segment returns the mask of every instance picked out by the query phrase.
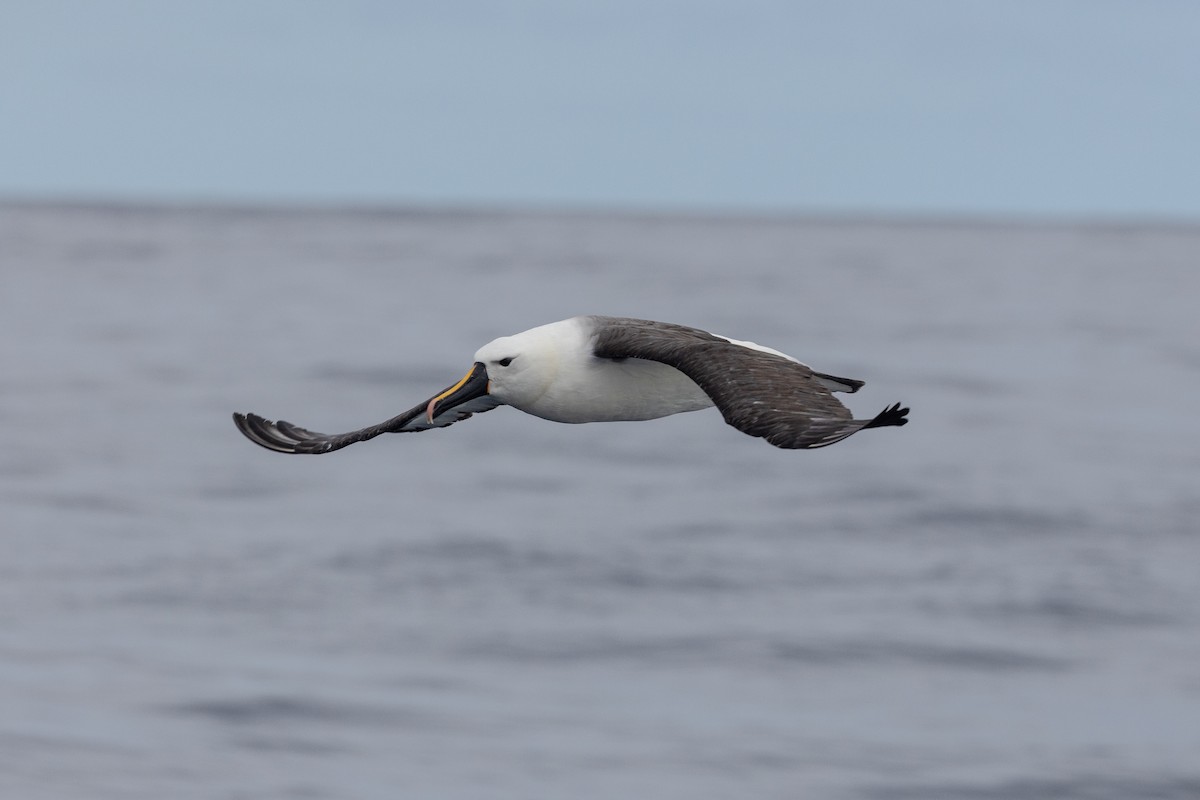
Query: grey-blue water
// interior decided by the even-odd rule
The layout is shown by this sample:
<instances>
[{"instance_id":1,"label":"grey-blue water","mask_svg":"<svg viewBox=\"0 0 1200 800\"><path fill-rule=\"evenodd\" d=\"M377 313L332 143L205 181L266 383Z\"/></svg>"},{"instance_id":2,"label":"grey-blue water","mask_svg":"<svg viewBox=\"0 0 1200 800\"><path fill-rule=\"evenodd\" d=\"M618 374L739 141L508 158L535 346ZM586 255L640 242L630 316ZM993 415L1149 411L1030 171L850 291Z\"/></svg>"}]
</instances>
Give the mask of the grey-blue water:
<instances>
[{"instance_id":1,"label":"grey-blue water","mask_svg":"<svg viewBox=\"0 0 1200 800\"><path fill-rule=\"evenodd\" d=\"M0 796L7 798L921 798L1200 798L1200 228L913 223L592 215L145 209L0 205ZM565 426L500 409L445 430L383 437L327 456L285 456L259 449L236 433L229 413L242 409L332 432L384 420L457 380L489 339L583 312L678 321L779 348L826 371L869 381L848 403L863 417L899 400L912 406L911 425L865 432L824 451L785 452L734 431L712 410L644 423Z\"/></svg>"}]
</instances>

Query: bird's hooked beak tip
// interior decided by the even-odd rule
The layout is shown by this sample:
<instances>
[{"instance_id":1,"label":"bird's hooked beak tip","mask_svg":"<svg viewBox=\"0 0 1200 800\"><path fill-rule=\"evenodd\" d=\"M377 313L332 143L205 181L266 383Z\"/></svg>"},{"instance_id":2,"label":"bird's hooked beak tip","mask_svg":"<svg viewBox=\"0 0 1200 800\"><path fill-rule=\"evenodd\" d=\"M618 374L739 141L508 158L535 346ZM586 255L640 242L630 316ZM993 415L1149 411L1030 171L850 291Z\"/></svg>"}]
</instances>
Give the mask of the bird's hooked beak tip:
<instances>
[{"instance_id":1,"label":"bird's hooked beak tip","mask_svg":"<svg viewBox=\"0 0 1200 800\"><path fill-rule=\"evenodd\" d=\"M432 425L437 414L442 413L471 400L490 393L491 385L485 366L482 362L476 362L468 373L456 383L431 399L427 405L425 414L427 422Z\"/></svg>"}]
</instances>

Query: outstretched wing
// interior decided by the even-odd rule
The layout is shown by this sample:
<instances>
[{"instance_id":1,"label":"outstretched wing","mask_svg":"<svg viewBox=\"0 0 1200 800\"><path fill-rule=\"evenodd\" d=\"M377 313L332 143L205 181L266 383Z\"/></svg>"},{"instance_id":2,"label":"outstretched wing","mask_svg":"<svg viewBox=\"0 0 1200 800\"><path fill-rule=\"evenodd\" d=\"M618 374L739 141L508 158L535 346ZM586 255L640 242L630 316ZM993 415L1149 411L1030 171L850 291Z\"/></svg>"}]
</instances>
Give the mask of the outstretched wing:
<instances>
[{"instance_id":1,"label":"outstretched wing","mask_svg":"<svg viewBox=\"0 0 1200 800\"><path fill-rule=\"evenodd\" d=\"M605 358L643 358L667 364L687 375L709 396L730 425L751 436L762 437L775 446L790 449L812 449L831 445L865 428L905 424L908 411L897 404L869 420L854 420L849 410L833 396L822 380L831 378L779 353L747 346L698 329L678 325L623 318L593 317L595 328L594 356ZM836 379L856 389L862 382Z\"/></svg>"},{"instance_id":2,"label":"outstretched wing","mask_svg":"<svg viewBox=\"0 0 1200 800\"><path fill-rule=\"evenodd\" d=\"M253 413L243 414L234 412L233 417L236 426L247 438L265 448L282 453L322 454L373 438L384 433L420 431L445 427L501 405L489 396L482 396L436 415L431 423L424 417L430 401L428 401L382 423L358 430L337 434L327 434L311 431L282 420L271 421Z\"/></svg>"}]
</instances>

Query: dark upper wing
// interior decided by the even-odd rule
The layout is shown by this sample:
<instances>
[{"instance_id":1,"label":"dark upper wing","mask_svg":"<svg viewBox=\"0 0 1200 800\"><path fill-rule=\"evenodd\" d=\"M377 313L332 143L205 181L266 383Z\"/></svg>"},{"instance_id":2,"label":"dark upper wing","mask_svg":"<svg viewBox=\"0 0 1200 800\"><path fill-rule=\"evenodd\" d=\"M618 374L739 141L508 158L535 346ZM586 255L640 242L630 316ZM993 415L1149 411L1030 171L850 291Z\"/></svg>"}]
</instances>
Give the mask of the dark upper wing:
<instances>
[{"instance_id":1,"label":"dark upper wing","mask_svg":"<svg viewBox=\"0 0 1200 800\"><path fill-rule=\"evenodd\" d=\"M487 395L459 405L436 416L431 425L425 417L428 401L382 423L358 430L339 434L326 434L310 431L282 420L274 422L252 413L248 414L234 413L233 418L236 426L247 438L265 448L284 453L320 454L330 452L384 433L419 431L445 427L501 405Z\"/></svg>"},{"instance_id":2,"label":"dark upper wing","mask_svg":"<svg viewBox=\"0 0 1200 800\"><path fill-rule=\"evenodd\" d=\"M894 407L869 420L853 420L850 412L820 383L811 368L787 358L741 345L701 330L679 325L621 318L593 317L595 329L594 355L605 358L643 358L671 365L696 382L711 398L729 424L750 435L764 438L776 447L806 450L831 445L866 427L904 424L907 410Z\"/></svg>"}]
</instances>

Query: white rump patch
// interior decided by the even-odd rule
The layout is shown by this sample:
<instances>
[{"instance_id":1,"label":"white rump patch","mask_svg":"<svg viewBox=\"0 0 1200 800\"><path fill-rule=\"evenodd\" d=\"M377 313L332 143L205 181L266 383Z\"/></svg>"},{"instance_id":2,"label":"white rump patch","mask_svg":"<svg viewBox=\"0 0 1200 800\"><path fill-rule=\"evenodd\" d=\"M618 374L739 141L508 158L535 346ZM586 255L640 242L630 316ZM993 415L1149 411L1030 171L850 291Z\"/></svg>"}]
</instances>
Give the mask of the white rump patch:
<instances>
[{"instance_id":1,"label":"white rump patch","mask_svg":"<svg viewBox=\"0 0 1200 800\"><path fill-rule=\"evenodd\" d=\"M808 367L808 365L791 356L769 347L763 346L753 342L738 340L718 334L713 334L731 343L751 349L782 357L786 359L804 366Z\"/></svg>"}]
</instances>

